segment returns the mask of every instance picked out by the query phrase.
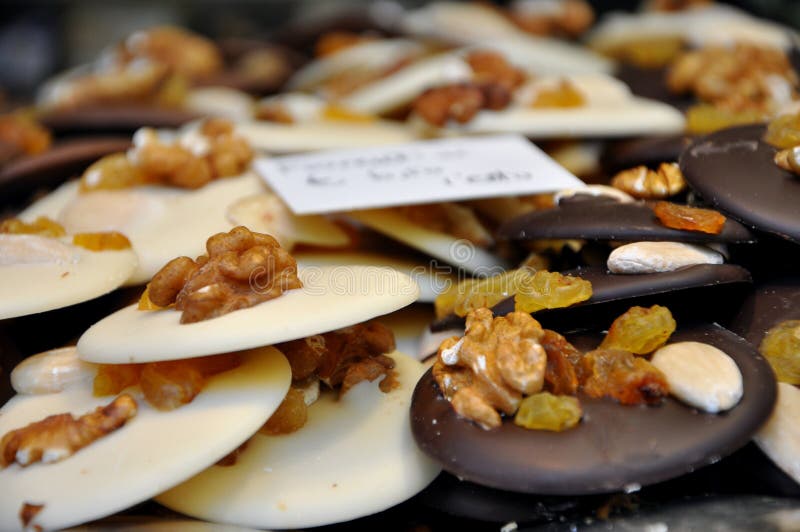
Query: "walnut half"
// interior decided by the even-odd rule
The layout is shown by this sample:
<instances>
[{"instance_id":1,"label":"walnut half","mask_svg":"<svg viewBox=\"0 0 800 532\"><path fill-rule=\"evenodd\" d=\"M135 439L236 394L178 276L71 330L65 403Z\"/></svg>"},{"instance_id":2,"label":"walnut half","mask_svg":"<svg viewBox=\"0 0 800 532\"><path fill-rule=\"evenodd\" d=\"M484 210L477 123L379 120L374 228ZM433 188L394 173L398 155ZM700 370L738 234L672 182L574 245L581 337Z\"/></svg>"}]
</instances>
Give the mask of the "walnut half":
<instances>
[{"instance_id":1,"label":"walnut half","mask_svg":"<svg viewBox=\"0 0 800 532\"><path fill-rule=\"evenodd\" d=\"M542 390L547 362L547 355L541 343L544 333L539 323L528 314L515 311L503 317L494 318L489 309L481 308L471 311L467 316L465 336L460 339L452 337L441 344L433 370L433 375L443 394L451 403L458 414L474 421L487 430L499 427L501 423L500 412L509 415L516 411L523 396L538 392Z\"/></svg>"},{"instance_id":2,"label":"walnut half","mask_svg":"<svg viewBox=\"0 0 800 532\"><path fill-rule=\"evenodd\" d=\"M14 463L24 466L40 461L47 463L57 462L66 458L100 438L120 428L137 413L137 403L129 394L122 394L106 406L97 409L76 419L69 413L53 415L25 427L7 432L0 441L0 467L4 468Z\"/></svg>"}]
</instances>

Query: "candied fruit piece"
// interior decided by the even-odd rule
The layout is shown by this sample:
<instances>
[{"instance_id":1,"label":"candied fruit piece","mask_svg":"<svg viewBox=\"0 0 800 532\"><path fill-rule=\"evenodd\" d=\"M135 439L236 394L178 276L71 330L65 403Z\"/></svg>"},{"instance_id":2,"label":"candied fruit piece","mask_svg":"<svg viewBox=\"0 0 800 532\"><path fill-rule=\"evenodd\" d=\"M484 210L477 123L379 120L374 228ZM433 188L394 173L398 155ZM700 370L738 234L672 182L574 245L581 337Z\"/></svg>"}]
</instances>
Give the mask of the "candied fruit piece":
<instances>
[{"instance_id":1,"label":"candied fruit piece","mask_svg":"<svg viewBox=\"0 0 800 532\"><path fill-rule=\"evenodd\" d=\"M794 114L786 114L778 116L770 122L764 137L764 141L778 148L785 149L800 145L800 113Z\"/></svg>"},{"instance_id":2,"label":"candied fruit piece","mask_svg":"<svg viewBox=\"0 0 800 532\"><path fill-rule=\"evenodd\" d=\"M201 372L188 361L184 360L176 360L174 361L158 362L145 364L141 372L140 387L146 399L151 405L160 410L172 410L192 401L203 388L205 380Z\"/></svg>"},{"instance_id":3,"label":"candied fruit piece","mask_svg":"<svg viewBox=\"0 0 800 532\"><path fill-rule=\"evenodd\" d=\"M657 68L667 66L684 49L685 43L683 37L667 36L655 36L651 37L644 37L628 40L622 43L599 47L599 51L605 55L644 68Z\"/></svg>"},{"instance_id":4,"label":"candied fruit piece","mask_svg":"<svg viewBox=\"0 0 800 532\"><path fill-rule=\"evenodd\" d=\"M304 394L302 390L292 387L278 408L261 428L259 432L266 435L276 435L289 434L298 430L304 426L308 418L307 406L304 399Z\"/></svg>"},{"instance_id":5,"label":"candied fruit piece","mask_svg":"<svg viewBox=\"0 0 800 532\"><path fill-rule=\"evenodd\" d=\"M343 107L329 104L324 107L322 113L322 120L357 123L367 123L372 122L376 119L371 115L352 111Z\"/></svg>"},{"instance_id":6,"label":"candied fruit piece","mask_svg":"<svg viewBox=\"0 0 800 532\"><path fill-rule=\"evenodd\" d=\"M582 411L578 398L566 395L554 395L548 392L542 392L524 398L514 418L514 424L529 429L560 432L574 427L581 421Z\"/></svg>"},{"instance_id":7,"label":"candied fruit piece","mask_svg":"<svg viewBox=\"0 0 800 532\"><path fill-rule=\"evenodd\" d=\"M800 320L788 320L780 323L769 330L759 346L759 350L772 366L778 381L800 386Z\"/></svg>"},{"instance_id":8,"label":"candied fruit piece","mask_svg":"<svg viewBox=\"0 0 800 532\"><path fill-rule=\"evenodd\" d=\"M164 307L154 304L150 298L149 290L150 288L148 283L145 289L140 298L137 306L137 310L143 311L160 310L166 307Z\"/></svg>"},{"instance_id":9,"label":"candied fruit piece","mask_svg":"<svg viewBox=\"0 0 800 532\"><path fill-rule=\"evenodd\" d=\"M606 336L600 346L601 349L620 349L639 355L644 355L652 352L665 344L676 328L676 323L667 307L656 305L649 308L634 306L614 320Z\"/></svg>"},{"instance_id":10,"label":"candied fruit piece","mask_svg":"<svg viewBox=\"0 0 800 532\"><path fill-rule=\"evenodd\" d=\"M577 391L579 382L575 367L579 367L582 354L560 334L546 328L540 343L544 348L547 355L547 364L545 374L545 388L556 395L574 395Z\"/></svg>"},{"instance_id":11,"label":"candied fruit piece","mask_svg":"<svg viewBox=\"0 0 800 532\"><path fill-rule=\"evenodd\" d=\"M93 394L96 396L104 396L117 394L126 388L135 385L139 382L143 364L103 364L98 367L98 370L93 382Z\"/></svg>"},{"instance_id":12,"label":"candied fruit piece","mask_svg":"<svg viewBox=\"0 0 800 532\"><path fill-rule=\"evenodd\" d=\"M534 270L522 268L503 273L499 275L466 283L460 283L453 310L457 316L466 316L470 311L480 308L489 308L518 292L525 282L534 275Z\"/></svg>"},{"instance_id":13,"label":"candied fruit piece","mask_svg":"<svg viewBox=\"0 0 800 532\"><path fill-rule=\"evenodd\" d=\"M698 104L690 107L686 112L687 126L687 132L694 134L706 134L738 125L744 125L762 122L765 117L764 113L760 111L749 109L735 111L708 104Z\"/></svg>"},{"instance_id":14,"label":"candied fruit piece","mask_svg":"<svg viewBox=\"0 0 800 532\"><path fill-rule=\"evenodd\" d=\"M108 232L78 233L73 236L73 244L84 248L93 251L123 250L132 248L129 240L124 234L114 231Z\"/></svg>"},{"instance_id":15,"label":"candied fruit piece","mask_svg":"<svg viewBox=\"0 0 800 532\"><path fill-rule=\"evenodd\" d=\"M564 275L557 272L538 271L524 282L515 296L515 311L531 313L544 309L560 308L569 306L589 299L592 294L592 287L590 282L579 277Z\"/></svg>"},{"instance_id":16,"label":"candied fruit piece","mask_svg":"<svg viewBox=\"0 0 800 532\"><path fill-rule=\"evenodd\" d=\"M719 234L722 230L726 221L726 217L717 211L680 205L670 202L658 201L653 208L655 215L664 226L675 229L682 230L696 231L711 234Z\"/></svg>"},{"instance_id":17,"label":"candied fruit piece","mask_svg":"<svg viewBox=\"0 0 800 532\"><path fill-rule=\"evenodd\" d=\"M550 88L546 88L538 91L534 99L530 105L534 108L568 108L581 107L586 103L583 95L570 83L562 80L558 87Z\"/></svg>"},{"instance_id":18,"label":"candied fruit piece","mask_svg":"<svg viewBox=\"0 0 800 532\"><path fill-rule=\"evenodd\" d=\"M132 163L125 153L116 153L104 157L94 163L85 170L80 181L80 192L103 189L121 189L144 184L146 180L144 173Z\"/></svg>"},{"instance_id":19,"label":"candied fruit piece","mask_svg":"<svg viewBox=\"0 0 800 532\"><path fill-rule=\"evenodd\" d=\"M581 372L585 377L582 383L582 391L593 398L610 397L626 405L657 404L670 393L667 381L663 373L642 357L638 357L627 351L616 349L598 349L585 354L581 362Z\"/></svg>"},{"instance_id":20,"label":"candied fruit piece","mask_svg":"<svg viewBox=\"0 0 800 532\"><path fill-rule=\"evenodd\" d=\"M39 216L35 221L28 223L16 218L7 219L0 222L0 233L11 234L32 234L44 237L58 238L64 236L66 233L63 227L58 223L47 217Z\"/></svg>"}]
</instances>

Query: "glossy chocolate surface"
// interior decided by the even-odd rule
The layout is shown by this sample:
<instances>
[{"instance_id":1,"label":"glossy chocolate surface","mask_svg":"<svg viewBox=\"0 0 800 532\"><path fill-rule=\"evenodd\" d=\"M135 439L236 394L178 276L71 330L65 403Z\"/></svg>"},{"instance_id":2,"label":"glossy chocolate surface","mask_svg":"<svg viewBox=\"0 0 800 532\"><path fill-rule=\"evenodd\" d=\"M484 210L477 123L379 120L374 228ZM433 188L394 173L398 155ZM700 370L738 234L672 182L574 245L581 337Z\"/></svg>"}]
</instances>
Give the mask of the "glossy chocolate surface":
<instances>
[{"instance_id":1,"label":"glossy chocolate surface","mask_svg":"<svg viewBox=\"0 0 800 532\"><path fill-rule=\"evenodd\" d=\"M721 232L717 234L671 229L661 224L650 207L642 203L619 203L603 198L565 201L555 208L527 213L503 224L498 230L498 236L504 239L521 240L544 239L574 239L624 241L672 241L693 243L712 242L745 243L752 242L756 239L751 231L735 220L728 218Z\"/></svg>"},{"instance_id":2,"label":"glossy chocolate surface","mask_svg":"<svg viewBox=\"0 0 800 532\"><path fill-rule=\"evenodd\" d=\"M775 381L767 362L744 340L719 325L686 326L672 335L670 342L697 341L715 345L733 358L742 372L744 383L744 397L738 405L726 413L716 415L699 412L671 398L654 407L622 406L610 400L580 397L585 417L578 427L561 433L523 429L507 419L499 429L488 431L457 415L447 400L442 397L430 371L425 374L415 390L411 410L412 429L416 442L424 452L439 462L445 470L463 479L490 487L518 492L558 495L578 495L620 491L632 485L642 486L673 478L718 460L746 444L771 413L776 394ZM599 344L599 335L569 337L579 349L589 349Z\"/></svg>"},{"instance_id":3,"label":"glossy chocolate surface","mask_svg":"<svg viewBox=\"0 0 800 532\"><path fill-rule=\"evenodd\" d=\"M762 140L766 127L762 125L752 125L721 130L698 140L685 150L680 159L680 166L687 181L706 201L749 226L800 244L800 177L778 167L772 160L777 150Z\"/></svg>"}]
</instances>

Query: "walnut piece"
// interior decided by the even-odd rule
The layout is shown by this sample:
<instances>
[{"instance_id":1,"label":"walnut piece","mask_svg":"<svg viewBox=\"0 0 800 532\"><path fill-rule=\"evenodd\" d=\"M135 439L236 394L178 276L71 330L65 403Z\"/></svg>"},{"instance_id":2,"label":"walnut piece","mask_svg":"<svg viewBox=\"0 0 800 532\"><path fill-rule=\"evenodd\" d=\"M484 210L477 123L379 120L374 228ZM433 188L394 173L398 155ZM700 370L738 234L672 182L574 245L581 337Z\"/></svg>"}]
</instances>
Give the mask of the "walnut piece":
<instances>
[{"instance_id":1,"label":"walnut piece","mask_svg":"<svg viewBox=\"0 0 800 532\"><path fill-rule=\"evenodd\" d=\"M509 91L519 86L526 80L526 76L525 72L515 67L506 60L504 56L494 51L480 50L475 50L467 55L466 60L473 71L473 79L477 84L498 85Z\"/></svg>"},{"instance_id":2,"label":"walnut piece","mask_svg":"<svg viewBox=\"0 0 800 532\"><path fill-rule=\"evenodd\" d=\"M12 113L10 114L0 115L0 143L9 144L17 151L29 155L33 155L43 152L49 148L52 142L52 138L50 132L36 122L31 118L21 113Z\"/></svg>"},{"instance_id":3,"label":"walnut piece","mask_svg":"<svg viewBox=\"0 0 800 532\"><path fill-rule=\"evenodd\" d=\"M594 22L595 15L591 6L585 0L562 0L556 4L556 9L542 9L541 11L527 10L523 7L512 10L509 15L511 20L524 31L537 35L548 36L556 36L577 37L584 33Z\"/></svg>"},{"instance_id":4,"label":"walnut piece","mask_svg":"<svg viewBox=\"0 0 800 532\"><path fill-rule=\"evenodd\" d=\"M139 129L134 136L134 148L126 154L117 153L106 156L90 166L83 174L80 187L82 192L99 189L116 189L149 184L157 184L192 189L200 188L215 179L238 175L245 171L253 158L253 150L245 139L234 132L233 124L226 119L212 118L201 123L198 128L181 134L175 142L166 142L160 139L154 130L147 128Z\"/></svg>"},{"instance_id":5,"label":"walnut piece","mask_svg":"<svg viewBox=\"0 0 800 532\"><path fill-rule=\"evenodd\" d=\"M392 330L375 320L327 333L285 343L275 346L289 359L294 381L304 380L314 375L331 388L339 388L340 395L344 395L350 388L365 380L372 381L384 375L380 385L382 391L387 392L392 390L394 361L384 354L395 350L395 342Z\"/></svg>"},{"instance_id":6,"label":"walnut piece","mask_svg":"<svg viewBox=\"0 0 800 532\"><path fill-rule=\"evenodd\" d=\"M137 32L128 37L117 49L114 59L121 64L128 64L138 59L147 59L157 64L166 66L173 72L187 77L191 79L207 77L220 71L223 67L223 59L220 51L214 42L204 37L181 28L168 26L160 26Z\"/></svg>"},{"instance_id":7,"label":"walnut piece","mask_svg":"<svg viewBox=\"0 0 800 532\"><path fill-rule=\"evenodd\" d=\"M501 423L500 412L509 415L516 411L523 396L539 392L543 386L548 355L540 342L545 334L539 323L526 313L513 312L503 317L494 318L489 309L482 308L469 312L466 322L466 332L463 338L452 337L441 344L433 370L433 375L443 394L451 403L458 414L474 421L487 430L497 428Z\"/></svg>"},{"instance_id":8,"label":"walnut piece","mask_svg":"<svg viewBox=\"0 0 800 532\"><path fill-rule=\"evenodd\" d=\"M779 151L775 154L774 159L775 164L779 167L800 176L800 146L794 146L796 147L787 148Z\"/></svg>"},{"instance_id":9,"label":"walnut piece","mask_svg":"<svg viewBox=\"0 0 800 532\"><path fill-rule=\"evenodd\" d=\"M782 50L762 47L750 44L739 43L733 48L713 46L684 53L673 62L667 74L667 84L674 93L692 92L701 100L721 109L735 112L756 111L771 115L798 98L797 90L798 78L787 56Z\"/></svg>"},{"instance_id":10,"label":"walnut piece","mask_svg":"<svg viewBox=\"0 0 800 532\"><path fill-rule=\"evenodd\" d=\"M655 172L642 165L622 171L616 174L612 180L612 186L623 191L636 198L643 199L663 199L677 194L683 191L687 186L682 173L677 163L662 163Z\"/></svg>"},{"instance_id":11,"label":"walnut piece","mask_svg":"<svg viewBox=\"0 0 800 532\"><path fill-rule=\"evenodd\" d=\"M56 462L66 458L100 438L120 428L137 413L137 403L130 395L122 394L106 406L97 409L76 419L69 413L53 415L25 427L7 432L0 441L0 467L4 468L16 462L23 467L39 461L46 463Z\"/></svg>"},{"instance_id":12,"label":"walnut piece","mask_svg":"<svg viewBox=\"0 0 800 532\"><path fill-rule=\"evenodd\" d=\"M208 254L193 260L187 257L180 257L169 262L154 276L148 287L148 293L151 303L163 308L174 303L176 309L182 311L181 323L191 323L220 316L235 310L251 307L259 303L278 297L285 291L303 287L297 275L296 260L271 236L253 232L240 225L227 233L219 233L209 238L206 246Z\"/></svg>"}]
</instances>

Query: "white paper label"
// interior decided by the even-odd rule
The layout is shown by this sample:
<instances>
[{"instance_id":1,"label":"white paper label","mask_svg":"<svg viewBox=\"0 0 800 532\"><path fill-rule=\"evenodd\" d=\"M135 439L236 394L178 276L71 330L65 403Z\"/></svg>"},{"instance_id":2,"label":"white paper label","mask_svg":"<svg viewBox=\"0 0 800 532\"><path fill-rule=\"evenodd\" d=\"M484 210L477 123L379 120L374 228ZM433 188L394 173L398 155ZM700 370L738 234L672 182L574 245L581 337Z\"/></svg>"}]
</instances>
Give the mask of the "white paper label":
<instances>
[{"instance_id":1,"label":"white paper label","mask_svg":"<svg viewBox=\"0 0 800 532\"><path fill-rule=\"evenodd\" d=\"M432 140L391 146L319 152L309 154L257 159L255 169L296 214L312 214L402 205L551 192L565 188L582 187L583 183L523 137L512 135Z\"/></svg>"}]
</instances>

